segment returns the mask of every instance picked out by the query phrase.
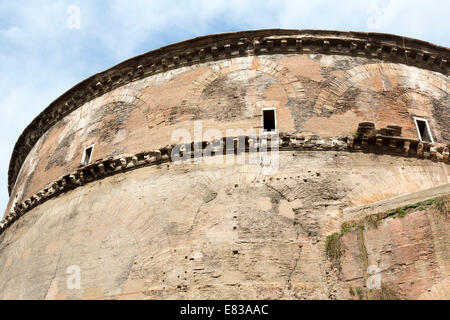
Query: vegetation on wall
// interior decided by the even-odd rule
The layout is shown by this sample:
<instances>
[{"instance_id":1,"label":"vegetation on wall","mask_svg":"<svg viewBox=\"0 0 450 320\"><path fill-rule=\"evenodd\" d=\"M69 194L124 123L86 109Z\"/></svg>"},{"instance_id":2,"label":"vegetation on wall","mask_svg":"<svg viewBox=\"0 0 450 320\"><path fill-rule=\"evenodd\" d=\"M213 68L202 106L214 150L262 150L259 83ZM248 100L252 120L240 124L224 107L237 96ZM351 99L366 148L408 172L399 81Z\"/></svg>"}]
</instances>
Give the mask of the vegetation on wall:
<instances>
[{"instance_id":1,"label":"vegetation on wall","mask_svg":"<svg viewBox=\"0 0 450 320\"><path fill-rule=\"evenodd\" d=\"M362 260L362 268L367 269L368 256L365 249L364 238L364 231L367 227L372 228L378 228L381 221L387 218L400 219L413 212L423 211L427 209L434 208L433 212L446 215L450 214L450 197L439 197L407 205L391 210L370 215L358 221L354 221L343 223L340 232L334 233L326 238L326 253L334 268L341 272L342 268L341 258L346 249L343 242L344 235L351 232L356 232L360 243L359 248ZM377 290L371 290L367 288L355 287L357 288L349 287L349 295L360 299L381 300L396 300L403 299L403 295L387 284L382 284L381 288ZM364 281L367 275L364 269Z\"/></svg>"}]
</instances>

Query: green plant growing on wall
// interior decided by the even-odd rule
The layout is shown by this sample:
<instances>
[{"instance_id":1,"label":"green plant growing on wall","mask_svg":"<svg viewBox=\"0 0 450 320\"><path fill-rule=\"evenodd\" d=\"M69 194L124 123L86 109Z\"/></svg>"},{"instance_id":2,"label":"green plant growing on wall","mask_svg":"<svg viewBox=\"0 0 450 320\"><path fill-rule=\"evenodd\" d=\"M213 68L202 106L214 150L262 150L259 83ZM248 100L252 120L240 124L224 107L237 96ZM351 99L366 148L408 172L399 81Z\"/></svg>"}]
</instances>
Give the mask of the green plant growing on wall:
<instances>
[{"instance_id":1,"label":"green plant growing on wall","mask_svg":"<svg viewBox=\"0 0 450 320\"><path fill-rule=\"evenodd\" d=\"M332 263L333 267L339 269L337 270L341 270L341 257L344 251L342 243L342 237L341 233L335 233L326 237L326 252Z\"/></svg>"},{"instance_id":2,"label":"green plant growing on wall","mask_svg":"<svg viewBox=\"0 0 450 320\"><path fill-rule=\"evenodd\" d=\"M360 300L364 299L363 298L363 292L362 288L358 287L357 289L356 287L356 291Z\"/></svg>"},{"instance_id":3,"label":"green plant growing on wall","mask_svg":"<svg viewBox=\"0 0 450 320\"><path fill-rule=\"evenodd\" d=\"M326 237L326 253L332 263L332 266L340 271L342 271L341 258L345 250L343 246L342 239L345 234L356 231L361 235L366 228L366 226L371 226L377 228L380 223L385 219L391 217L394 219L398 217L403 218L411 211L416 210L422 211L431 206L435 205L437 209L445 214L448 214L447 204L443 198L436 198L411 204L388 211L378 213L370 215L359 221L351 221L343 223L341 227L341 232L334 233ZM351 287L348 292L353 291ZM358 293L358 288L356 290Z\"/></svg>"},{"instance_id":4,"label":"green plant growing on wall","mask_svg":"<svg viewBox=\"0 0 450 320\"><path fill-rule=\"evenodd\" d=\"M355 296L355 292L351 286L349 289L349 292L350 296L353 296L351 297Z\"/></svg>"},{"instance_id":5,"label":"green plant growing on wall","mask_svg":"<svg viewBox=\"0 0 450 320\"><path fill-rule=\"evenodd\" d=\"M406 216L406 210L403 208L399 208L398 210L397 208L397 212L400 218L401 216L402 218Z\"/></svg>"}]
</instances>

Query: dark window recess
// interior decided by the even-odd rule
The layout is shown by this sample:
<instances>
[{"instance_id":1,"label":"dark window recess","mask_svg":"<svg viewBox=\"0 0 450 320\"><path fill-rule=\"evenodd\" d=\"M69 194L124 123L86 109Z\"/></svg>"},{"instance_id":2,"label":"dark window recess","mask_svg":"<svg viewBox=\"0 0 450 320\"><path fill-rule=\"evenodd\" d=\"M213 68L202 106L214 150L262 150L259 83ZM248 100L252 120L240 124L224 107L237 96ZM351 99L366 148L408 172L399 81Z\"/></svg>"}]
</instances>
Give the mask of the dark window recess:
<instances>
[{"instance_id":1,"label":"dark window recess","mask_svg":"<svg viewBox=\"0 0 450 320\"><path fill-rule=\"evenodd\" d=\"M85 165L88 165L90 163L92 155L93 149L93 147L89 147L85 149L84 158L82 163Z\"/></svg>"},{"instance_id":2,"label":"dark window recess","mask_svg":"<svg viewBox=\"0 0 450 320\"><path fill-rule=\"evenodd\" d=\"M417 127L419 132L420 138L423 142L432 142L432 139L429 133L428 125L427 122L422 120L416 119Z\"/></svg>"},{"instance_id":3,"label":"dark window recess","mask_svg":"<svg viewBox=\"0 0 450 320\"><path fill-rule=\"evenodd\" d=\"M263 123L264 131L275 131L276 127L275 118L275 110L263 110Z\"/></svg>"}]
</instances>

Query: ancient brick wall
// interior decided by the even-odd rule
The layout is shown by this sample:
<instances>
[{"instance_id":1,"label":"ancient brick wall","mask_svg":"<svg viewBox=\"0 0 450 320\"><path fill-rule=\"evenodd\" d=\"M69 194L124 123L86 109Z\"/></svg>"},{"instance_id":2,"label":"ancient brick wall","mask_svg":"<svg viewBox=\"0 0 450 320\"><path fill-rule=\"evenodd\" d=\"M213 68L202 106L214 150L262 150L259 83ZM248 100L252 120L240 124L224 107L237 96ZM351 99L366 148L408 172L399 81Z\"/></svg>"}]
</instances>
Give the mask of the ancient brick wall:
<instances>
[{"instance_id":1,"label":"ancient brick wall","mask_svg":"<svg viewBox=\"0 0 450 320\"><path fill-rule=\"evenodd\" d=\"M439 299L446 300L450 299L449 275L450 265L450 240L448 231L450 227L450 198L446 196L411 204L391 211L384 215L370 215L350 231L342 237L342 251L340 279L344 281L349 288L348 298L359 299ZM381 286L371 290L367 288L365 283L373 275L380 277ZM377 273L370 274L367 269L372 265L377 267Z\"/></svg>"},{"instance_id":2,"label":"ancient brick wall","mask_svg":"<svg viewBox=\"0 0 450 320\"><path fill-rule=\"evenodd\" d=\"M375 263L379 256L388 271L386 292L411 299L433 295L448 279L448 231L446 215L435 215L429 207L395 221L392 216L384 218L378 229L356 230L342 236L345 251L339 269L326 253L327 236L341 232L342 224L377 213L371 206L413 192L412 201L437 187L444 195L449 182L450 107L448 71L449 49L416 40L391 35L291 30L267 30L204 37L173 45L136 57L82 82L56 100L35 119L20 137L12 156L9 174L10 200L0 227L0 298L247 298L298 299L380 298L364 289L365 273L360 259L362 247L367 251L365 263ZM262 130L262 108L276 108L277 129L280 134L280 167L277 175L262 177L260 165L217 163L213 165L188 161L180 165L171 162L170 153L174 144L173 133L183 128L205 148L214 139L247 135L243 142L245 152L235 157L247 157L253 141L249 132ZM66 267L78 264L83 271L82 288L73 292L65 287ZM426 144L420 141L414 117L426 118L435 142ZM428 249L421 257L405 254L402 248L407 245ZM81 165L84 149L95 145L91 165ZM195 129L199 124L204 132L214 128L214 135L197 137ZM385 246L398 247L399 257L390 258ZM401 134L392 134L386 127L392 125L401 127ZM388 234L393 230L405 232L394 239ZM406 282L414 289L407 294Z\"/></svg>"},{"instance_id":3,"label":"ancient brick wall","mask_svg":"<svg viewBox=\"0 0 450 320\"><path fill-rule=\"evenodd\" d=\"M12 198L20 202L34 194L54 180L79 167L85 147L95 144L94 160L158 148L176 142L172 140L172 133L179 128L188 129L194 137L194 121L202 120L203 130L216 129L225 134L228 128L261 130L261 108L266 107L277 107L277 126L280 132L316 135L323 137L334 137L354 134L360 122L373 122L379 128L389 125L403 126L402 136L418 139L413 116L425 117L428 121L435 141L444 143L449 141L448 80L443 75L414 67L383 63L373 59L319 55L300 55L296 54L238 58L190 67L157 75L125 85L87 103L64 118L45 133L32 150L21 169Z\"/></svg>"},{"instance_id":4,"label":"ancient brick wall","mask_svg":"<svg viewBox=\"0 0 450 320\"><path fill-rule=\"evenodd\" d=\"M425 188L448 184L449 168L447 164L437 164L429 160L407 159L382 155L328 151L310 152L282 152L279 172L271 177L261 177L259 165L196 164L192 162L145 167L95 181L54 198L32 209L0 235L0 298L63 299L212 299L340 299L349 298L349 287L364 287L358 248L350 234L344 238L346 248L342 274L336 271L326 253L326 237L341 230L341 225L349 220L343 210L394 197L417 189L418 184ZM368 229L365 239L370 262L376 264L380 254L383 258L381 267L405 268L405 272L391 275L385 279L388 284L404 282L416 292L409 298L417 298L448 275L448 225L441 223L445 216L436 215L436 221L427 221L429 211L418 211L401 219L385 218L378 229ZM67 289L67 268L74 265L81 269L81 287L77 290ZM425 262L430 264L419 278L415 274ZM424 252L416 250L417 243L423 247ZM392 247L392 255L383 253ZM417 261L417 270L409 263Z\"/></svg>"}]
</instances>

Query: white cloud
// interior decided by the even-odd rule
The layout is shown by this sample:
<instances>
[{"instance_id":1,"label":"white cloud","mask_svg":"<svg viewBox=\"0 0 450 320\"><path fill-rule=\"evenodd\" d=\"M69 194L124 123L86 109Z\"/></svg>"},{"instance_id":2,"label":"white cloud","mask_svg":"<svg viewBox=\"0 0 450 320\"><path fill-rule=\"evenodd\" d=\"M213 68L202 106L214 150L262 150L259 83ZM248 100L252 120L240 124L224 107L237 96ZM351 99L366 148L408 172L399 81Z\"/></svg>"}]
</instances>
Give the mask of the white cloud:
<instances>
[{"instance_id":1,"label":"white cloud","mask_svg":"<svg viewBox=\"0 0 450 320\"><path fill-rule=\"evenodd\" d=\"M381 21L383 18L384 13L381 7L376 5L373 5L368 8L368 10L367 27L369 30L373 30L373 29L377 30L381 29L381 25L382 25Z\"/></svg>"}]
</instances>

